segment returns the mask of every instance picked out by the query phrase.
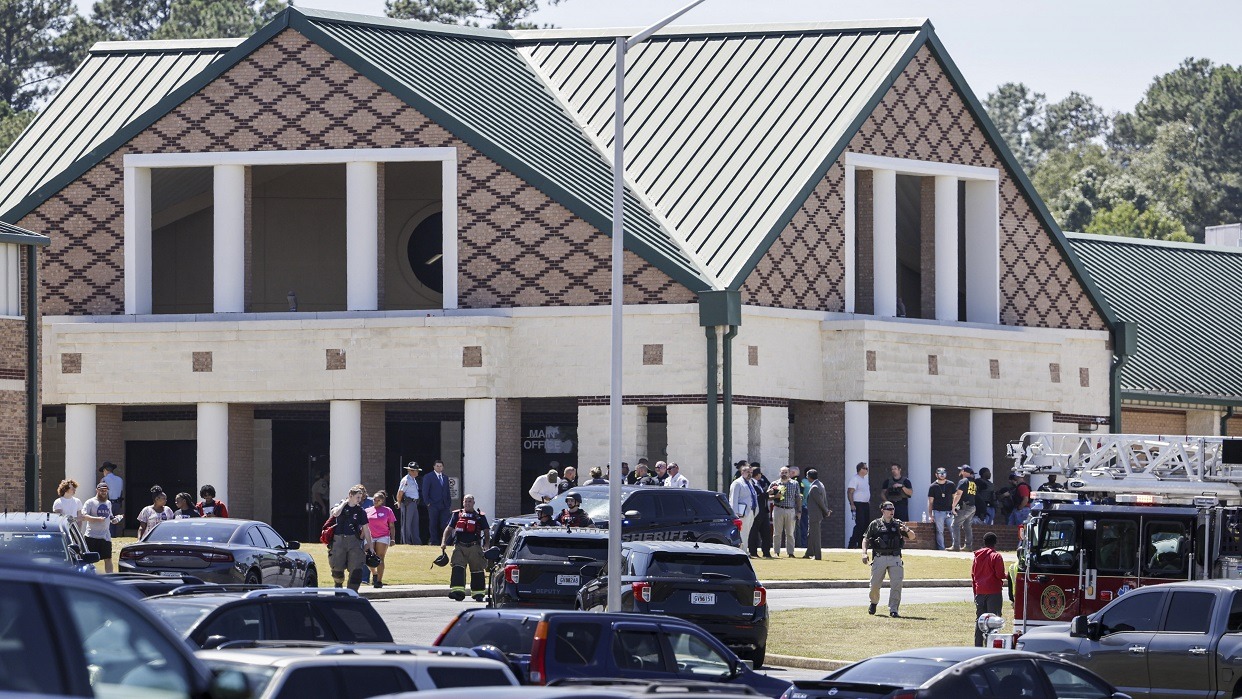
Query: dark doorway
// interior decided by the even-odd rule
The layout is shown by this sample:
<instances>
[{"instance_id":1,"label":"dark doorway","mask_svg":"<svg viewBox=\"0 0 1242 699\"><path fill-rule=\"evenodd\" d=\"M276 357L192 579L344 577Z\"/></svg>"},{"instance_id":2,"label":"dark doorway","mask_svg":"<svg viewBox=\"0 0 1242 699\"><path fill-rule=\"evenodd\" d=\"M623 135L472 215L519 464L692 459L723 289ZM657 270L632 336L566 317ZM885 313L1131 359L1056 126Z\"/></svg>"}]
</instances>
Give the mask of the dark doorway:
<instances>
[{"instance_id":1,"label":"dark doorway","mask_svg":"<svg viewBox=\"0 0 1242 699\"><path fill-rule=\"evenodd\" d=\"M388 421L386 425L386 455L383 487L395 500L397 487L405 473L404 466L413 460L420 465L420 475L432 472L435 460L441 457L441 422L396 422ZM422 534L422 541L429 541L428 518L425 502L420 501L419 510L419 529Z\"/></svg>"},{"instance_id":2,"label":"dark doorway","mask_svg":"<svg viewBox=\"0 0 1242 699\"><path fill-rule=\"evenodd\" d=\"M547 415L547 420L524 420L522 426L522 476L519 499L521 513L531 513L537 503L530 497L529 490L537 478L546 475L549 470L554 469L563 474L566 466L578 467L577 455L578 443L576 415ZM589 479L589 475L581 472L578 476L579 483Z\"/></svg>"},{"instance_id":3,"label":"dark doorway","mask_svg":"<svg viewBox=\"0 0 1242 699\"><path fill-rule=\"evenodd\" d=\"M197 498L197 453L195 440L159 440L155 441L126 441L124 501L125 525L127 529L137 529L137 514L152 501L150 488L158 484L168 496L168 505L175 508L175 496L181 492L188 492Z\"/></svg>"},{"instance_id":4,"label":"dark doorway","mask_svg":"<svg viewBox=\"0 0 1242 699\"><path fill-rule=\"evenodd\" d=\"M328 421L296 421L274 420L272 424L272 525L284 538L292 540L317 542L326 513L311 511L311 486L320 473L327 474L329 470L329 444L330 430Z\"/></svg>"}]
</instances>

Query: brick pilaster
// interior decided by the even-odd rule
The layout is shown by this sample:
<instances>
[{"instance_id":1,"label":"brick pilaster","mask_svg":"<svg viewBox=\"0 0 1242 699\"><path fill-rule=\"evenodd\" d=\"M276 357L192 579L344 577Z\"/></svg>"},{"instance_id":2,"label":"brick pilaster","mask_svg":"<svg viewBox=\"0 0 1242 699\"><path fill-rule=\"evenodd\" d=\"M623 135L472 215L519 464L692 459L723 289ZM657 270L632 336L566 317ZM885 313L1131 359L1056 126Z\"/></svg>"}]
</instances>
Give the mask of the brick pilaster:
<instances>
[{"instance_id":1,"label":"brick pilaster","mask_svg":"<svg viewBox=\"0 0 1242 699\"><path fill-rule=\"evenodd\" d=\"M242 518L253 518L255 511L254 436L254 410L252 405L240 404L229 404L228 409L228 459L229 499L228 503L230 516Z\"/></svg>"},{"instance_id":2,"label":"brick pilaster","mask_svg":"<svg viewBox=\"0 0 1242 699\"><path fill-rule=\"evenodd\" d=\"M839 503L844 500L844 447L845 441L844 418L844 403L829 403L802 401L792 401L789 408L794 412L793 436L794 450L797 460L793 465L798 466L804 475L809 468L817 469L826 489L829 505L834 512L825 529L824 547L835 546L845 539L845 514L840 511Z\"/></svg>"},{"instance_id":3,"label":"brick pilaster","mask_svg":"<svg viewBox=\"0 0 1242 699\"><path fill-rule=\"evenodd\" d=\"M387 481L385 477L386 443L386 405L381 402L363 402L361 409L361 438L362 442L361 467L361 479L370 494L384 488ZM398 465L394 464L392 468L396 469Z\"/></svg>"},{"instance_id":4,"label":"brick pilaster","mask_svg":"<svg viewBox=\"0 0 1242 699\"><path fill-rule=\"evenodd\" d=\"M935 177L921 177L920 182L920 261L921 283L921 317L927 319L935 319L936 299L935 249Z\"/></svg>"},{"instance_id":5,"label":"brick pilaster","mask_svg":"<svg viewBox=\"0 0 1242 699\"><path fill-rule=\"evenodd\" d=\"M873 182L871 170L857 170L855 178L855 214L856 218L855 235L856 282L855 287L855 313L870 315L874 313L874 256L873 241L874 233L872 204L873 196Z\"/></svg>"},{"instance_id":6,"label":"brick pilaster","mask_svg":"<svg viewBox=\"0 0 1242 699\"><path fill-rule=\"evenodd\" d=\"M521 481L521 430L522 408L520 399L497 399L496 458L496 508L495 517L511 516L521 513L522 495L524 491Z\"/></svg>"}]
</instances>

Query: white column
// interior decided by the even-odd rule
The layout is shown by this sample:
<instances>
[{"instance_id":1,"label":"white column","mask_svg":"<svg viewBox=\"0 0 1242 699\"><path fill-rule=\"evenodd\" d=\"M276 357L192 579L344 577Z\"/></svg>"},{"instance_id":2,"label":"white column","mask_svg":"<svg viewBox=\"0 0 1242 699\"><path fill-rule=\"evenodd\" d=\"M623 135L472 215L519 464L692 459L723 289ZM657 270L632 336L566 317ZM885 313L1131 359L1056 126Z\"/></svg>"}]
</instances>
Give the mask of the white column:
<instances>
[{"instance_id":1,"label":"white column","mask_svg":"<svg viewBox=\"0 0 1242 699\"><path fill-rule=\"evenodd\" d=\"M67 479L76 480L79 484L79 497L84 500L93 497L96 484L101 480L97 468L97 440L96 405L70 404L66 406L65 427L65 470Z\"/></svg>"},{"instance_id":2,"label":"white column","mask_svg":"<svg viewBox=\"0 0 1242 699\"><path fill-rule=\"evenodd\" d=\"M845 435L844 454L844 478L846 483L856 473L855 469L858 462L869 462L869 403L861 401L846 401L844 405L844 431ZM841 546L847 545L854 523L850 517L847 488L842 487L841 495L841 511L844 515L845 530ZM837 509L830 505L830 509Z\"/></svg>"},{"instance_id":3,"label":"white column","mask_svg":"<svg viewBox=\"0 0 1242 699\"><path fill-rule=\"evenodd\" d=\"M345 498L349 489L361 482L362 416L361 401L335 400L330 402L329 489L329 501L333 504Z\"/></svg>"},{"instance_id":4,"label":"white column","mask_svg":"<svg viewBox=\"0 0 1242 699\"><path fill-rule=\"evenodd\" d=\"M772 481L778 477L780 468L790 464L789 445L790 441L789 422L789 409L785 407L773 407L763 406L758 409L759 413L759 452L756 458L765 466L764 472Z\"/></svg>"},{"instance_id":5,"label":"white column","mask_svg":"<svg viewBox=\"0 0 1242 699\"><path fill-rule=\"evenodd\" d=\"M959 319L958 261L959 252L958 247L958 179L950 176L935 176L934 229L935 316L937 320L955 321Z\"/></svg>"},{"instance_id":6,"label":"white column","mask_svg":"<svg viewBox=\"0 0 1242 699\"><path fill-rule=\"evenodd\" d=\"M578 409L578 469L580 480L586 480L590 468L597 466L607 471L610 449L610 411L608 405L580 405ZM647 424L648 407L644 406L622 405L622 442L621 459L633 466L639 457L649 457L653 464L660 457L648 455Z\"/></svg>"},{"instance_id":7,"label":"white column","mask_svg":"<svg viewBox=\"0 0 1242 699\"><path fill-rule=\"evenodd\" d=\"M965 199L966 291L967 321L992 324L999 323L999 221L998 186L995 180L972 180L965 183Z\"/></svg>"},{"instance_id":8,"label":"white column","mask_svg":"<svg viewBox=\"0 0 1242 699\"><path fill-rule=\"evenodd\" d=\"M1038 432L1049 433L1058 431L1054 422L1054 413L1048 412L1031 412L1030 419L1029 432Z\"/></svg>"},{"instance_id":9,"label":"white column","mask_svg":"<svg viewBox=\"0 0 1242 699\"><path fill-rule=\"evenodd\" d=\"M843 259L844 275L844 313L854 313L856 306L856 280L857 276L856 235L856 222L857 218L856 203L856 168L852 165L845 165L844 198L845 198Z\"/></svg>"},{"instance_id":10,"label":"white column","mask_svg":"<svg viewBox=\"0 0 1242 699\"><path fill-rule=\"evenodd\" d=\"M909 506L910 521L920 522L927 510L927 493L932 481L932 414L931 407L926 405L909 405L907 409L907 438L908 448L907 459L908 469L907 476L911 481L913 493Z\"/></svg>"},{"instance_id":11,"label":"white column","mask_svg":"<svg viewBox=\"0 0 1242 699\"><path fill-rule=\"evenodd\" d=\"M147 168L126 168L124 175L124 215L125 313L130 315L139 314L150 314L152 310L152 227L151 170Z\"/></svg>"},{"instance_id":12,"label":"white column","mask_svg":"<svg viewBox=\"0 0 1242 699\"><path fill-rule=\"evenodd\" d=\"M989 409L971 409L969 418L970 458L970 464L977 475L980 468L985 467L992 468L994 455L993 446L993 411Z\"/></svg>"},{"instance_id":13,"label":"white column","mask_svg":"<svg viewBox=\"0 0 1242 699\"><path fill-rule=\"evenodd\" d=\"M873 199L872 203L873 221L873 247L874 315L882 317L895 317L897 305L897 252L896 233L897 223L896 200L896 172L892 170L873 170Z\"/></svg>"},{"instance_id":14,"label":"white column","mask_svg":"<svg viewBox=\"0 0 1242 699\"><path fill-rule=\"evenodd\" d=\"M214 167L213 274L213 310L217 313L236 313L245 311L245 167L240 165L218 165Z\"/></svg>"},{"instance_id":15,"label":"white column","mask_svg":"<svg viewBox=\"0 0 1242 699\"><path fill-rule=\"evenodd\" d=\"M347 309L351 311L364 310L376 310L378 306L378 255L379 197L378 166L377 162L348 162L346 166L346 240Z\"/></svg>"},{"instance_id":16,"label":"white column","mask_svg":"<svg viewBox=\"0 0 1242 699\"><path fill-rule=\"evenodd\" d=\"M225 403L198 403L197 408L197 430L196 441L197 463L197 479L199 487L209 484L216 489L217 497L227 504L230 502L228 477L229 451L229 406Z\"/></svg>"},{"instance_id":17,"label":"white column","mask_svg":"<svg viewBox=\"0 0 1242 699\"><path fill-rule=\"evenodd\" d=\"M679 464L681 474L688 479L690 488L708 489L707 458L707 407L702 404L673 404L667 406L667 453L669 459ZM718 489L725 490L731 481L730 479L716 485Z\"/></svg>"},{"instance_id":18,"label":"white column","mask_svg":"<svg viewBox=\"0 0 1242 699\"><path fill-rule=\"evenodd\" d=\"M457 231L458 225L457 202L457 165L455 160L444 160L442 166L442 178L441 182L442 194L442 267L443 271L442 290L442 305L444 309L456 309L458 305L458 242Z\"/></svg>"},{"instance_id":19,"label":"white column","mask_svg":"<svg viewBox=\"0 0 1242 699\"><path fill-rule=\"evenodd\" d=\"M476 507L486 513L495 513L497 451L497 404L495 398L465 399L464 404L464 427L462 495L471 494L475 496Z\"/></svg>"}]
</instances>

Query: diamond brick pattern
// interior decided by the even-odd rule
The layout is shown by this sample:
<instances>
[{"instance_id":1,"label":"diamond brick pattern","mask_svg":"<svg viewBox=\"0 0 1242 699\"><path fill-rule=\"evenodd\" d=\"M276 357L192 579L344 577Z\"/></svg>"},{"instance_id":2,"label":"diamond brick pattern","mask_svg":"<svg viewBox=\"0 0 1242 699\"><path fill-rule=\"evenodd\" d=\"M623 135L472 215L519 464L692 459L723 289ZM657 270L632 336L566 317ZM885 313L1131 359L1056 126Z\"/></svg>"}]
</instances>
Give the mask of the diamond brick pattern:
<instances>
[{"instance_id":1,"label":"diamond brick pattern","mask_svg":"<svg viewBox=\"0 0 1242 699\"><path fill-rule=\"evenodd\" d=\"M134 153L417 147L455 147L459 155L459 307L466 308L522 306L598 305L609 303L610 244L608 237L409 106L293 30L286 29L22 219L20 226L52 236L52 245L42 257L45 313L50 315L119 314L124 313L123 244L123 155ZM696 295L633 253L626 252L626 303L692 303Z\"/></svg>"},{"instance_id":2,"label":"diamond brick pattern","mask_svg":"<svg viewBox=\"0 0 1242 699\"><path fill-rule=\"evenodd\" d=\"M1000 169L1001 279L1001 324L1018 326L1105 330L1105 323L1036 216L958 94L926 46L919 51L849 144L848 151L894 157L958 163ZM742 287L743 303L823 311L843 311L844 266L840 259L843 252L844 171L839 163L833 166ZM827 260L819 253L824 249L832 250ZM821 227L817 221L831 222Z\"/></svg>"}]
</instances>

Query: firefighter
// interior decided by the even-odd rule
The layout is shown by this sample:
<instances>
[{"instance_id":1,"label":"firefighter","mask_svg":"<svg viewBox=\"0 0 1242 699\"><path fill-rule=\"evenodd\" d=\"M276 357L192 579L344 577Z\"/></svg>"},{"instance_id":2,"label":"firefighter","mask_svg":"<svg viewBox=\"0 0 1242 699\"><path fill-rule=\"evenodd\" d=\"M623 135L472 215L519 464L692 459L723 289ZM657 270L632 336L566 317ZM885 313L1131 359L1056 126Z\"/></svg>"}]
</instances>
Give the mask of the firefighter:
<instances>
[{"instance_id":1,"label":"firefighter","mask_svg":"<svg viewBox=\"0 0 1242 699\"><path fill-rule=\"evenodd\" d=\"M572 491L566 494L566 503L567 509L563 510L557 520L561 524L570 527L589 527L593 526L593 521L585 511L580 508L581 500L581 494Z\"/></svg>"},{"instance_id":2,"label":"firefighter","mask_svg":"<svg viewBox=\"0 0 1242 699\"><path fill-rule=\"evenodd\" d=\"M889 608L891 617L898 617L904 573L902 559L902 550L905 540L914 540L915 533L903 522L895 518L895 507L892 502L886 501L881 504L881 517L872 521L867 528L863 543L863 563L868 563L867 549L872 550L874 557L871 562L870 595L869 614L875 615L880 594L880 588L886 572L890 581Z\"/></svg>"},{"instance_id":3,"label":"firefighter","mask_svg":"<svg viewBox=\"0 0 1242 699\"><path fill-rule=\"evenodd\" d=\"M453 544L454 548L451 560L450 588L449 597L459 602L466 598L465 578L466 566L470 568L470 591L474 601L483 602L486 589L483 550L487 547L489 526L485 514L475 509L475 496L468 494L463 497L461 509L453 512L443 533L441 551L445 552L448 544Z\"/></svg>"},{"instance_id":4,"label":"firefighter","mask_svg":"<svg viewBox=\"0 0 1242 699\"><path fill-rule=\"evenodd\" d=\"M537 519L535 526L558 526L554 516L554 511L551 505L543 503L536 506L535 511Z\"/></svg>"}]
</instances>

